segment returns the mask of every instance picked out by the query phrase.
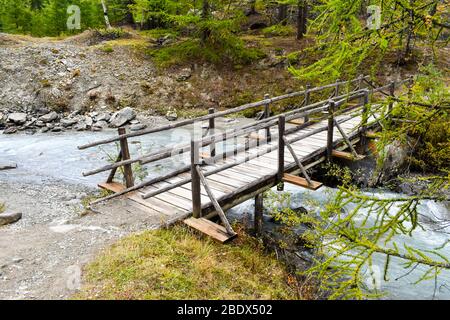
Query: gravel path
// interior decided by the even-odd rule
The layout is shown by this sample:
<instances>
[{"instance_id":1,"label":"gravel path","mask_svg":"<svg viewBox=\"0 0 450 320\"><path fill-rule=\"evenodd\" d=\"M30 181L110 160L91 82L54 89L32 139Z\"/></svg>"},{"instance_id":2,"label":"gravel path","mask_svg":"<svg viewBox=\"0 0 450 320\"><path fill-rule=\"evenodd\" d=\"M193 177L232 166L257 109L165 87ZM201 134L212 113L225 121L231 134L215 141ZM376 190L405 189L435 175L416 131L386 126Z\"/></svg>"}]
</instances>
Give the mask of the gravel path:
<instances>
[{"instance_id":1,"label":"gravel path","mask_svg":"<svg viewBox=\"0 0 450 320\"><path fill-rule=\"evenodd\" d=\"M120 238L133 232L159 227L161 221L160 217L152 217L145 213L134 210L128 213L120 204L120 200L99 208L99 212L81 216L82 208L81 199L95 190L85 186L68 184L61 181L46 180L44 184L34 184L0 181L0 202L5 202L8 210L23 212L23 218L16 224L0 227L0 299L64 299L74 294L79 287L83 265L91 259L104 248Z\"/></svg>"}]
</instances>

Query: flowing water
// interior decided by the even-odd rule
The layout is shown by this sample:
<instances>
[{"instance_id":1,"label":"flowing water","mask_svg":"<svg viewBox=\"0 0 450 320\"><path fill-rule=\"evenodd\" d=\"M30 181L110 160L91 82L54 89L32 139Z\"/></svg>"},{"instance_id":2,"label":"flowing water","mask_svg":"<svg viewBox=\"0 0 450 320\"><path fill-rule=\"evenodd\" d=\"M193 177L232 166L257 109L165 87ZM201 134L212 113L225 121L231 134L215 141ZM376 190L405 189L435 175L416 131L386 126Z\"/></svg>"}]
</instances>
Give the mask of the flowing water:
<instances>
[{"instance_id":1,"label":"flowing water","mask_svg":"<svg viewBox=\"0 0 450 320\"><path fill-rule=\"evenodd\" d=\"M101 148L93 148L81 151L77 149L78 145L94 141L114 135L116 131L107 131L99 133L85 132L76 132L55 134L15 135L0 135L0 162L9 161L16 162L19 168L12 170L0 171L0 181L23 181L31 183L44 183L48 180L60 180L65 183L82 184L93 188L97 183L106 179L108 172L98 175L87 177L82 177L81 172L97 168L106 164L109 158L115 159L117 152L117 147L113 144L108 145ZM414 285L414 283L426 268L420 266L407 275L403 268L401 259L391 259L389 274L389 281L384 281L382 276L385 258L376 257L374 264L379 267L374 268L373 273L377 278L381 290L386 290L388 298L399 299L450 299L450 286L446 286L450 278L450 271L443 271L436 283L433 279ZM438 247L449 238L450 227L442 224L442 220L450 219L449 209L443 204L432 201L423 201L419 208L425 230L416 229L412 237L400 236L396 239L416 248L427 249ZM128 139L133 156L179 143L187 143L190 139L190 132L173 130L147 136ZM320 210L320 206L326 203L336 190L324 187L314 192L288 185L285 190L292 194L292 203L294 207L303 206L310 210ZM149 177L159 175L180 163L165 160L157 163L147 169ZM248 201L232 209L230 213L253 212L253 201ZM373 192L382 197L394 197L399 195L378 191ZM445 256L450 257L450 248L446 248L441 251ZM368 275L368 283L372 281Z\"/></svg>"}]
</instances>

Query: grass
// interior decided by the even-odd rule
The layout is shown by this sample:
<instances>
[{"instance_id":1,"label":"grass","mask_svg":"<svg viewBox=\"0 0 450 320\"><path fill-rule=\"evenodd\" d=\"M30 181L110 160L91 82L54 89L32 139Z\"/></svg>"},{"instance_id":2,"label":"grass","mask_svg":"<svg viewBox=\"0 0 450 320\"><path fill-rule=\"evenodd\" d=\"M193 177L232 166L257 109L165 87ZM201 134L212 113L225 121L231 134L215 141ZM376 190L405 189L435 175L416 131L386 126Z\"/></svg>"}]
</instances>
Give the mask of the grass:
<instances>
[{"instance_id":1,"label":"grass","mask_svg":"<svg viewBox=\"0 0 450 320\"><path fill-rule=\"evenodd\" d=\"M103 253L96 260L86 267L83 289L73 298L78 299L149 299L153 300L178 299L254 299L297 299L297 291L288 284L296 281L285 270L284 266L272 255L266 254L258 241L240 232L240 237L232 243L225 245L219 244L208 238L199 236L190 229L181 225L176 225L168 229L150 231L121 240Z\"/></svg>"}]
</instances>

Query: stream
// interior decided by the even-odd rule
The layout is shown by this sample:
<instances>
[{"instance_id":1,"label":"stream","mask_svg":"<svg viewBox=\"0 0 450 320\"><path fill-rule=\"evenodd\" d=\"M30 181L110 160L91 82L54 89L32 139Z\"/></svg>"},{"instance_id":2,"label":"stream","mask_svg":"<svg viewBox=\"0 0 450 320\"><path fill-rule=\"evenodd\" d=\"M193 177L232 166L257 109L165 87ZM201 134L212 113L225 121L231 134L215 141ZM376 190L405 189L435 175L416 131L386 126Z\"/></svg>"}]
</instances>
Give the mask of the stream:
<instances>
[{"instance_id":1,"label":"stream","mask_svg":"<svg viewBox=\"0 0 450 320\"><path fill-rule=\"evenodd\" d=\"M16 181L37 184L43 184L58 180L66 184L79 184L94 188L98 182L106 179L108 172L84 178L81 173L107 164L108 159L117 157L117 147L113 144L98 148L93 148L81 151L77 149L78 145L91 142L117 134L115 130L107 130L102 132L78 132L29 135L25 134L7 135L0 135L0 162L16 162L19 168L12 170L0 171L0 181ZM420 266L407 275L400 259L392 258L389 270L389 281L384 281L382 276L384 268L385 257L375 257L373 265L378 266L373 270L374 274L380 274L378 284L381 290L387 292L386 298L395 299L450 299L450 270L443 270L436 283L433 279L414 284L423 273L426 268ZM431 201L422 201L419 210L425 230L418 229L413 232L413 237L398 236L396 240L403 241L409 245L419 249L428 249L440 246L449 238L450 226L443 227L437 221L450 219L450 209L444 204ZM147 136L128 139L132 155L142 154L146 152L190 140L186 133L172 130ZM336 190L324 187L314 192L286 184L285 191L292 193L292 203L293 207L303 206L310 211L320 210L320 206L326 203ZM166 160L157 162L146 168L147 178L160 175L178 164ZM230 214L240 214L244 212L253 212L253 201L247 201L230 210ZM378 190L370 192L382 197L394 197L399 195ZM450 257L450 248L446 247L440 251L445 256ZM317 205L312 206L305 199L313 200Z\"/></svg>"}]
</instances>

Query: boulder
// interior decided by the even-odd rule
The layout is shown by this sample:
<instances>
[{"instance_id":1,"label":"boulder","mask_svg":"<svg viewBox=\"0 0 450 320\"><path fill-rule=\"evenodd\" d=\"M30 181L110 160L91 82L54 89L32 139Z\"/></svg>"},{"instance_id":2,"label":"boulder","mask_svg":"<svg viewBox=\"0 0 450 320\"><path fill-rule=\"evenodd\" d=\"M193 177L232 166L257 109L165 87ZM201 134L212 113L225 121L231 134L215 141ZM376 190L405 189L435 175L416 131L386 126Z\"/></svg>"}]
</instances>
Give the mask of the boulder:
<instances>
[{"instance_id":1,"label":"boulder","mask_svg":"<svg viewBox=\"0 0 450 320\"><path fill-rule=\"evenodd\" d=\"M134 119L136 117L136 113L131 107L127 107L123 109L113 114L113 115L110 120L110 125L113 127L117 128L122 126L126 124L130 121Z\"/></svg>"},{"instance_id":2,"label":"boulder","mask_svg":"<svg viewBox=\"0 0 450 320\"><path fill-rule=\"evenodd\" d=\"M166 114L166 119L170 121L176 121L178 119L178 115L176 111L174 110L169 110Z\"/></svg>"},{"instance_id":3,"label":"boulder","mask_svg":"<svg viewBox=\"0 0 450 320\"><path fill-rule=\"evenodd\" d=\"M39 121L40 120L47 123L56 120L58 118L58 114L56 112L52 111L52 112L46 114L40 117L39 116Z\"/></svg>"},{"instance_id":4,"label":"boulder","mask_svg":"<svg viewBox=\"0 0 450 320\"><path fill-rule=\"evenodd\" d=\"M63 127L69 127L76 124L77 122L77 120L73 119L62 119L60 122Z\"/></svg>"},{"instance_id":5,"label":"boulder","mask_svg":"<svg viewBox=\"0 0 450 320\"><path fill-rule=\"evenodd\" d=\"M184 81L188 80L192 75L192 69L190 68L184 68L178 73L176 77L177 81L181 82Z\"/></svg>"},{"instance_id":6,"label":"boulder","mask_svg":"<svg viewBox=\"0 0 450 320\"><path fill-rule=\"evenodd\" d=\"M24 124L27 120L27 114L25 113L10 113L8 117L8 121L12 122L16 124Z\"/></svg>"},{"instance_id":7,"label":"boulder","mask_svg":"<svg viewBox=\"0 0 450 320\"><path fill-rule=\"evenodd\" d=\"M16 212L11 212L9 213L8 212L0 214L0 225L5 225L10 224L16 222L22 218L22 213Z\"/></svg>"},{"instance_id":8,"label":"boulder","mask_svg":"<svg viewBox=\"0 0 450 320\"><path fill-rule=\"evenodd\" d=\"M398 140L396 140L386 146L381 154L383 158L383 163L381 167L377 169L370 182L369 183L369 187L374 187L387 181L399 175L407 164L407 160L410 149L408 143L403 143Z\"/></svg>"},{"instance_id":9,"label":"boulder","mask_svg":"<svg viewBox=\"0 0 450 320\"><path fill-rule=\"evenodd\" d=\"M12 126L14 127L9 127L3 131L3 134L11 134L16 133L18 129L16 128L18 127L16 127Z\"/></svg>"},{"instance_id":10,"label":"boulder","mask_svg":"<svg viewBox=\"0 0 450 320\"><path fill-rule=\"evenodd\" d=\"M144 124L135 124L130 126L130 131L139 131L144 129L148 126Z\"/></svg>"},{"instance_id":11,"label":"boulder","mask_svg":"<svg viewBox=\"0 0 450 320\"><path fill-rule=\"evenodd\" d=\"M93 128L97 128L104 129L108 127L108 123L106 121L102 120L98 121L93 125Z\"/></svg>"},{"instance_id":12,"label":"boulder","mask_svg":"<svg viewBox=\"0 0 450 320\"><path fill-rule=\"evenodd\" d=\"M87 130L87 126L84 122L80 122L74 126L73 129L77 131L82 131Z\"/></svg>"}]
</instances>

